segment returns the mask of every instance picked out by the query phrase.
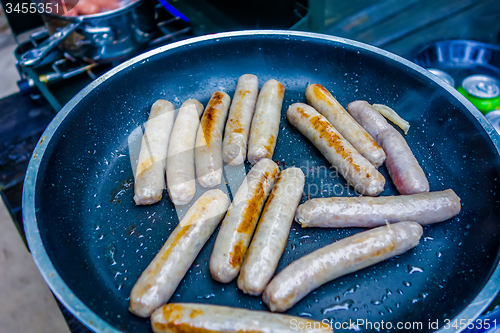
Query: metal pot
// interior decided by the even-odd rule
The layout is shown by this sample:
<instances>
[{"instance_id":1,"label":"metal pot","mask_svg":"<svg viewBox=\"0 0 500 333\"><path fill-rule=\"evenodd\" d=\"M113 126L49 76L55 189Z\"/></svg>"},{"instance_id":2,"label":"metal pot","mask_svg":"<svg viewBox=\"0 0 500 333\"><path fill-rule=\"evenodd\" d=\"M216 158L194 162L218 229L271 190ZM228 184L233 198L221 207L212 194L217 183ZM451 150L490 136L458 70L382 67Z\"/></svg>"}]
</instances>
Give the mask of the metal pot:
<instances>
[{"instance_id":1,"label":"metal pot","mask_svg":"<svg viewBox=\"0 0 500 333\"><path fill-rule=\"evenodd\" d=\"M138 0L118 9L97 14L72 17L68 16L60 16L46 13L42 14L47 30L51 36L41 44L22 55L19 64L23 66L32 66L37 64L57 46L64 52L68 53L70 56L90 62L106 62L128 57L143 45L147 43L152 39L154 30L156 26L155 17L155 0Z\"/></svg>"}]
</instances>

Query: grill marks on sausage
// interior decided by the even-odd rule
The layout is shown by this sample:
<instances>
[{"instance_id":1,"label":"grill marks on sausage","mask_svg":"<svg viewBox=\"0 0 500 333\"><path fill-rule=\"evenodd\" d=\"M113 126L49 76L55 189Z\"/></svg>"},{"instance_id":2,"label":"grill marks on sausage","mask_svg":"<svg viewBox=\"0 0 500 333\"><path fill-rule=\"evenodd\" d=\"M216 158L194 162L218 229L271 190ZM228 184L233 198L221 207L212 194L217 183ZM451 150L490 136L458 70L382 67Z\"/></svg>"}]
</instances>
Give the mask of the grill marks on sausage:
<instances>
[{"instance_id":1,"label":"grill marks on sausage","mask_svg":"<svg viewBox=\"0 0 500 333\"><path fill-rule=\"evenodd\" d=\"M296 109L299 114L304 118L309 118L310 116L303 108L297 107Z\"/></svg>"},{"instance_id":2,"label":"grill marks on sausage","mask_svg":"<svg viewBox=\"0 0 500 333\"><path fill-rule=\"evenodd\" d=\"M243 98L248 94L250 94L250 91L246 90L244 91L240 91L239 94L241 97L242 98ZM239 107L238 109L240 110L241 108L241 102L238 103Z\"/></svg>"},{"instance_id":3,"label":"grill marks on sausage","mask_svg":"<svg viewBox=\"0 0 500 333\"><path fill-rule=\"evenodd\" d=\"M175 237L167 251L162 255L162 259L165 260L169 257L170 254L173 249L189 230L201 221L203 221L202 217L205 215L208 206L213 198L204 198L197 207L196 211L190 216L189 220L183 223L184 225L182 229ZM199 221L196 224L195 221Z\"/></svg>"},{"instance_id":4,"label":"grill marks on sausage","mask_svg":"<svg viewBox=\"0 0 500 333\"><path fill-rule=\"evenodd\" d=\"M202 122L201 120L201 125L206 143L209 148L211 144L212 138L211 134L216 124L217 120L221 113L220 106L223 102L224 96L221 92L215 92L210 100L207 108L203 115Z\"/></svg>"},{"instance_id":5,"label":"grill marks on sausage","mask_svg":"<svg viewBox=\"0 0 500 333\"><path fill-rule=\"evenodd\" d=\"M178 304L168 304L163 307L163 316L167 323L154 322L154 327L159 330L177 333L218 333L220 332L203 328L203 323L196 325L187 323L188 319L184 319L184 312L189 310ZM203 315L203 311L192 309L188 317L192 319L198 316ZM263 333L262 331L252 330L244 330L238 330L237 333Z\"/></svg>"},{"instance_id":6,"label":"grill marks on sausage","mask_svg":"<svg viewBox=\"0 0 500 333\"><path fill-rule=\"evenodd\" d=\"M391 227L389 224L389 233L383 238L390 237L391 241L387 243L386 247L380 248L379 248L375 251L368 253L367 258L361 257L362 261L363 261L369 258L374 258L382 256L388 253L393 254L396 250L397 244L398 242L396 234L391 231ZM362 237L356 242L361 246L365 246L366 242L370 242L370 237Z\"/></svg>"},{"instance_id":7,"label":"grill marks on sausage","mask_svg":"<svg viewBox=\"0 0 500 333\"><path fill-rule=\"evenodd\" d=\"M249 201L244 217L237 230L240 233L249 233L253 231L253 227L259 216L259 206L262 206L263 202L265 198L264 183L268 181L270 177L276 177L277 169L271 175L270 172L264 172L260 181L255 191L251 200Z\"/></svg>"},{"instance_id":8,"label":"grill marks on sausage","mask_svg":"<svg viewBox=\"0 0 500 333\"><path fill-rule=\"evenodd\" d=\"M189 316L190 318L194 318L198 316L203 314L203 311L199 310L193 309Z\"/></svg>"},{"instance_id":9,"label":"grill marks on sausage","mask_svg":"<svg viewBox=\"0 0 500 333\"><path fill-rule=\"evenodd\" d=\"M280 82L278 82L278 98L283 100L284 96L285 89L282 83Z\"/></svg>"},{"instance_id":10,"label":"grill marks on sausage","mask_svg":"<svg viewBox=\"0 0 500 333\"><path fill-rule=\"evenodd\" d=\"M156 156L151 156L144 161L137 167L137 172L136 170L137 175L140 175L151 168L155 163L156 161Z\"/></svg>"},{"instance_id":11,"label":"grill marks on sausage","mask_svg":"<svg viewBox=\"0 0 500 333\"><path fill-rule=\"evenodd\" d=\"M255 191L252 198L249 201L242 220L237 229L237 233L248 233L250 232L258 217L259 207L262 203L265 194L262 182L260 182ZM269 172L266 172L263 177L267 178L269 176Z\"/></svg>"},{"instance_id":12,"label":"grill marks on sausage","mask_svg":"<svg viewBox=\"0 0 500 333\"><path fill-rule=\"evenodd\" d=\"M237 120L241 118L241 113L243 105L243 99L246 95L250 94L250 91L246 90L247 91L239 91L238 93L241 98L242 99L239 99L235 107L235 109L234 116L232 117L228 120L233 126L238 128L233 129L234 134L235 133L243 133L244 129L242 126L242 124Z\"/></svg>"},{"instance_id":13,"label":"grill marks on sausage","mask_svg":"<svg viewBox=\"0 0 500 333\"><path fill-rule=\"evenodd\" d=\"M201 328L195 326L181 321L184 316L183 311L189 311L181 305L177 304L169 304L163 307L163 313L164 319L168 321L167 323L154 322L155 329L178 333L217 333L216 331L208 330ZM203 314L202 310L192 310L188 316L192 319Z\"/></svg>"},{"instance_id":14,"label":"grill marks on sausage","mask_svg":"<svg viewBox=\"0 0 500 333\"><path fill-rule=\"evenodd\" d=\"M242 126L240 122L238 120L238 114L234 115L237 117L233 117L229 118L228 122L237 127L241 127Z\"/></svg>"},{"instance_id":15,"label":"grill marks on sausage","mask_svg":"<svg viewBox=\"0 0 500 333\"><path fill-rule=\"evenodd\" d=\"M324 139L328 144L329 146L334 148L337 153L351 165L357 172L361 172L361 167L353 161L351 150L346 148L342 138L334 132L331 124L322 116L315 116L309 120L312 126L316 131L319 135L319 139ZM371 175L367 174L367 179Z\"/></svg>"},{"instance_id":16,"label":"grill marks on sausage","mask_svg":"<svg viewBox=\"0 0 500 333\"><path fill-rule=\"evenodd\" d=\"M165 318L169 318L171 320L177 320L183 317L182 312L185 308L181 305L177 304L169 304L163 307L163 315Z\"/></svg>"},{"instance_id":17,"label":"grill marks on sausage","mask_svg":"<svg viewBox=\"0 0 500 333\"><path fill-rule=\"evenodd\" d=\"M273 153L273 148L275 144L275 141L276 139L274 135L272 135L269 137L268 144L264 147L268 153L268 158L271 158Z\"/></svg>"},{"instance_id":18,"label":"grill marks on sausage","mask_svg":"<svg viewBox=\"0 0 500 333\"><path fill-rule=\"evenodd\" d=\"M230 255L229 262L233 268L236 268L240 266L243 260L244 252L244 245L242 241L239 241L235 246L233 251Z\"/></svg>"},{"instance_id":19,"label":"grill marks on sausage","mask_svg":"<svg viewBox=\"0 0 500 333\"><path fill-rule=\"evenodd\" d=\"M323 86L318 84L315 84L313 89L315 97L325 102L330 105L333 105L333 97L329 91Z\"/></svg>"},{"instance_id":20,"label":"grill marks on sausage","mask_svg":"<svg viewBox=\"0 0 500 333\"><path fill-rule=\"evenodd\" d=\"M381 147L368 133L364 133L365 137L369 139L369 140L373 140L373 141L372 145L376 148L381 148Z\"/></svg>"},{"instance_id":21,"label":"grill marks on sausage","mask_svg":"<svg viewBox=\"0 0 500 333\"><path fill-rule=\"evenodd\" d=\"M386 253L390 253L394 252L396 245L394 242L384 248L379 249L376 251L369 254L369 258L372 258L379 257ZM363 259L364 261L364 258Z\"/></svg>"},{"instance_id":22,"label":"grill marks on sausage","mask_svg":"<svg viewBox=\"0 0 500 333\"><path fill-rule=\"evenodd\" d=\"M275 170L272 174L268 171L263 173L255 190L251 198L248 202L247 208L245 210L244 215L236 231L241 234L249 234L254 232L257 221L260 215L259 212L265 200L265 196L264 183L269 181L270 177L275 179L278 170ZM241 239L234 247L230 255L229 261L233 268L239 267L242 262L248 246Z\"/></svg>"},{"instance_id":23,"label":"grill marks on sausage","mask_svg":"<svg viewBox=\"0 0 500 333\"><path fill-rule=\"evenodd\" d=\"M169 256L173 249L177 244L189 230L193 225L194 224L190 223L183 227L181 231L176 235L170 246L167 250L162 256L162 260L166 260Z\"/></svg>"},{"instance_id":24,"label":"grill marks on sausage","mask_svg":"<svg viewBox=\"0 0 500 333\"><path fill-rule=\"evenodd\" d=\"M218 333L217 331L209 330L198 327L185 323L180 323L170 322L165 324L159 323L155 323L155 328L159 330L163 330L168 332L179 333Z\"/></svg>"},{"instance_id":25,"label":"grill marks on sausage","mask_svg":"<svg viewBox=\"0 0 500 333\"><path fill-rule=\"evenodd\" d=\"M279 184L280 178L281 180L281 173L276 180L275 187L274 185L273 189L269 195L265 206L263 210L261 215L264 216L273 200L275 196L275 193L279 192L281 190Z\"/></svg>"}]
</instances>

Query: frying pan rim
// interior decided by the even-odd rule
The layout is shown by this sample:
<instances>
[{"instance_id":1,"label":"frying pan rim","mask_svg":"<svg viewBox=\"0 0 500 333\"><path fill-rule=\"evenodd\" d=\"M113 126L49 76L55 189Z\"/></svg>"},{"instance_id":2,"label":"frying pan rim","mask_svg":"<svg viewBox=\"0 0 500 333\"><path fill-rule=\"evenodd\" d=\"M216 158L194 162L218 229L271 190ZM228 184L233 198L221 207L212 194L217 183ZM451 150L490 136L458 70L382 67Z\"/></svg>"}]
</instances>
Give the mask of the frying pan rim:
<instances>
[{"instance_id":1,"label":"frying pan rim","mask_svg":"<svg viewBox=\"0 0 500 333\"><path fill-rule=\"evenodd\" d=\"M316 33L285 30L246 30L244 31L234 31L196 37L163 46L137 56L119 65L92 82L83 89L68 102L54 118L44 132L33 153L26 173L23 191L22 206L26 237L34 260L40 272L52 291L67 309L72 313L87 327L98 332L120 332L91 310L71 291L55 269L46 251L38 229L34 194L37 181L39 167L49 143L55 133L66 117L85 96L106 80L123 70L155 55L183 46L213 40L228 39L249 36L275 36L282 37L286 36L326 41L351 46L389 58L423 75L446 90L467 108L485 130L500 155L500 136L480 112L462 95L456 90L423 68L399 56L373 46L359 42L339 37ZM451 321L463 319L467 320L472 318L476 319L492 301L500 288L500 264L498 263L489 279L473 300ZM459 332L463 330L453 328L447 329L443 328L436 332Z\"/></svg>"},{"instance_id":2,"label":"frying pan rim","mask_svg":"<svg viewBox=\"0 0 500 333\"><path fill-rule=\"evenodd\" d=\"M433 48L440 45L450 43L454 43L458 44L459 43L474 44L475 46L479 46L497 51L500 51L500 46L495 45L482 42L468 39L450 39L446 40L442 40L427 44L423 46L416 52L415 52L413 57L415 61L418 55L423 52L431 48Z\"/></svg>"}]
</instances>

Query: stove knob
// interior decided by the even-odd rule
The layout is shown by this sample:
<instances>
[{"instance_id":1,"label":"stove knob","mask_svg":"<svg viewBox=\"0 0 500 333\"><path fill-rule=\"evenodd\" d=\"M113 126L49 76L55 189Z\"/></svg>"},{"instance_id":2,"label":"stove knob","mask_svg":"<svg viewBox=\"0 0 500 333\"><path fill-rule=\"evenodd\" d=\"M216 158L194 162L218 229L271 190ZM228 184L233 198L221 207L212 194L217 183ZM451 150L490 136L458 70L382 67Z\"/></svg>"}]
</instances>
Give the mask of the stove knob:
<instances>
[{"instance_id":1,"label":"stove knob","mask_svg":"<svg viewBox=\"0 0 500 333\"><path fill-rule=\"evenodd\" d=\"M34 91L33 87L34 85L33 81L30 79L22 79L16 82L20 90L21 94L26 95L28 95Z\"/></svg>"}]
</instances>

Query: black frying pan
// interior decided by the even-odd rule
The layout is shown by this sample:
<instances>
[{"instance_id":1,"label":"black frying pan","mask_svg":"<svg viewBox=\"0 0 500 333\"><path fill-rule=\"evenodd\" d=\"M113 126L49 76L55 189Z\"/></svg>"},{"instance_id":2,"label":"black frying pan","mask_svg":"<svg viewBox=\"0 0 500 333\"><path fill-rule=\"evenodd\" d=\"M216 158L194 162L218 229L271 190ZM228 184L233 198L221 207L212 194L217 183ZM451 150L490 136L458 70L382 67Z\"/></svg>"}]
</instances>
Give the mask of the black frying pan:
<instances>
[{"instance_id":1,"label":"black frying pan","mask_svg":"<svg viewBox=\"0 0 500 333\"><path fill-rule=\"evenodd\" d=\"M498 292L499 210L499 171L498 136L476 109L453 89L421 68L387 52L359 43L329 36L289 31L249 31L206 36L171 44L140 56L114 69L88 86L67 104L51 123L37 146L26 176L23 205L27 237L35 260L53 292L85 325L97 331L150 332L149 322L128 313L128 296L138 277L159 250L178 221L176 212L166 193L159 204L137 208L133 201L132 171L128 145L129 135L147 119L150 106L158 98L169 99L178 106L187 98L197 98L205 105L213 91L220 89L232 95L239 76L246 73L258 74L260 85L272 78L282 81L286 88L279 138L273 159L284 165L301 167L307 173L306 190L313 198L334 194L353 195L342 178L331 178L324 167L329 164L312 145L286 121L285 112L291 103L305 101L304 90L309 83L321 83L345 106L356 98L384 104L395 109L412 124L407 140L428 176L432 191L453 188L462 199L463 211L452 220L424 228L424 237L416 248L400 256L326 284L312 293L286 313L319 319L333 319L335 323L364 318L374 322L423 322L423 331L431 331L429 321L444 325L446 319L475 319ZM248 296L237 290L235 282L225 285L211 279L207 263L216 237L215 232L172 297L171 302L197 302L267 310L260 298ZM302 229L294 222L278 271L294 260L335 240L357 233L361 229ZM380 170L388 180L383 196L398 194L383 166ZM320 189L314 193L314 184Z\"/></svg>"}]
</instances>

